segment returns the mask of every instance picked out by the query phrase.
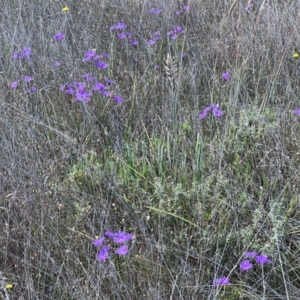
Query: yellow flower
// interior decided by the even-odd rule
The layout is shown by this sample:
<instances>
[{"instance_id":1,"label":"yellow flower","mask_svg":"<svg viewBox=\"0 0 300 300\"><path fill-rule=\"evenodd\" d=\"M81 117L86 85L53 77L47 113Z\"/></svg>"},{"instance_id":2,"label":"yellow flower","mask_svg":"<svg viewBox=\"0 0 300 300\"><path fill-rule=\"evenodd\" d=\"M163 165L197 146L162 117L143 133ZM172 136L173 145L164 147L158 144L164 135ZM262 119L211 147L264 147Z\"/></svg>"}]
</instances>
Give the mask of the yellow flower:
<instances>
[{"instance_id":1,"label":"yellow flower","mask_svg":"<svg viewBox=\"0 0 300 300\"><path fill-rule=\"evenodd\" d=\"M9 283L7 285L6 283L6 287L5 285L6 289L8 289L8 290L13 288L13 285Z\"/></svg>"},{"instance_id":2,"label":"yellow flower","mask_svg":"<svg viewBox=\"0 0 300 300\"><path fill-rule=\"evenodd\" d=\"M294 51L293 58L297 59L299 57L299 53L295 52Z\"/></svg>"},{"instance_id":3,"label":"yellow flower","mask_svg":"<svg viewBox=\"0 0 300 300\"><path fill-rule=\"evenodd\" d=\"M62 11L68 11L70 9L66 6L62 8Z\"/></svg>"}]
</instances>

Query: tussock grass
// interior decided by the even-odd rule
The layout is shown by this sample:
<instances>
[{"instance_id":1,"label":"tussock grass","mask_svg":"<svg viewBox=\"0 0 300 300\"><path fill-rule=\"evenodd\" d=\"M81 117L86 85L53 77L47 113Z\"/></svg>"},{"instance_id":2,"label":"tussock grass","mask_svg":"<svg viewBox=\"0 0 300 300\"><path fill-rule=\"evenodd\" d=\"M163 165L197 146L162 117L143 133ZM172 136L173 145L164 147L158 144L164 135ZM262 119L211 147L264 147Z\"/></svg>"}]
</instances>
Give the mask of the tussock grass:
<instances>
[{"instance_id":1,"label":"tussock grass","mask_svg":"<svg viewBox=\"0 0 300 300\"><path fill-rule=\"evenodd\" d=\"M300 218L299 213L299 119L291 112L299 107L299 62L293 55L299 46L299 3L295 1L256 1L252 10L244 11L245 1L190 1L84 1L73 0L65 13L57 1L25 2L4 1L0 18L1 97L0 102L0 231L0 289L2 299L299 299L300 292L299 249ZM71 97L58 89L63 84L76 81L89 71L100 80L106 78L115 79L114 92L125 99L120 105L110 98L94 95L90 103L74 102ZM128 256L111 258L103 262L97 261L92 241L108 230L134 232ZM271 263L243 272L239 266L245 252L254 251L268 255ZM102 70L82 61L84 53L91 48L110 54L109 69ZM140 44L136 47L121 39L108 28L122 21ZM33 76L37 92L29 93L9 87L20 76ZM203 120L198 119L199 112L212 103L217 104L226 113L218 118L211 113ZM31 60L12 60L13 52L26 47L32 48ZM186 29L177 39L168 38L167 34L175 25ZM231 286L213 286L213 280L224 276L230 278ZM162 38L151 47L146 43L158 29ZM61 42L53 41L53 35L62 31L66 36ZM159 15L148 14L151 7L163 9ZM189 11L175 14L184 5L189 5ZM221 77L228 70L232 77L227 81ZM63 63L58 69L54 65L55 60ZM5 287L9 283L13 284L12 290Z\"/></svg>"}]
</instances>

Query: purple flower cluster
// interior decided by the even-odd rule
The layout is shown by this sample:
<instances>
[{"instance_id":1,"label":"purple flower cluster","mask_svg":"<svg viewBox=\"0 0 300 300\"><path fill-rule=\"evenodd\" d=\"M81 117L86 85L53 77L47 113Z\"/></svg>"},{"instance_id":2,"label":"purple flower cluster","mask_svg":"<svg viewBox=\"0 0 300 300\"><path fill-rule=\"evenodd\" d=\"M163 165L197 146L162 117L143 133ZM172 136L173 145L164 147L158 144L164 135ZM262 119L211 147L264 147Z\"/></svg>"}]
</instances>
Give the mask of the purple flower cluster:
<instances>
[{"instance_id":1,"label":"purple flower cluster","mask_svg":"<svg viewBox=\"0 0 300 300\"><path fill-rule=\"evenodd\" d=\"M158 15L163 11L161 9L153 8L152 8L147 11L151 14Z\"/></svg>"},{"instance_id":2,"label":"purple flower cluster","mask_svg":"<svg viewBox=\"0 0 300 300\"><path fill-rule=\"evenodd\" d=\"M168 32L167 33L168 36L171 36L172 41L173 40L177 39L179 35L185 31L186 30L179 26L175 26L172 28L174 29Z\"/></svg>"},{"instance_id":3,"label":"purple flower cluster","mask_svg":"<svg viewBox=\"0 0 300 300\"><path fill-rule=\"evenodd\" d=\"M174 26L172 31L167 32L168 37L169 36L171 36L171 39L174 40L178 38L179 34L183 33L185 31L182 27L178 26ZM160 41L162 37L161 36L160 31L157 31L153 33L152 38L147 41L147 44L151 46L155 44L159 39Z\"/></svg>"},{"instance_id":4,"label":"purple flower cluster","mask_svg":"<svg viewBox=\"0 0 300 300\"><path fill-rule=\"evenodd\" d=\"M220 110L216 104L212 104L208 106L202 111L202 112L199 116L200 119L203 119L207 117L208 114L212 109L213 111L214 116L219 117L221 117L224 113L224 111Z\"/></svg>"},{"instance_id":5,"label":"purple flower cluster","mask_svg":"<svg viewBox=\"0 0 300 300\"><path fill-rule=\"evenodd\" d=\"M75 81L71 83L67 84L63 84L60 88L61 91L65 91L69 95L73 95L75 102L79 101L87 103L91 101L91 96L95 93L99 93L103 96L108 97L112 96L116 102L120 103L123 102L123 97L116 95L113 96L111 92L109 90L109 85L115 84L115 81L107 78L104 79L104 83L97 81L96 78L91 75L91 73L87 73L82 75L82 77L86 82L79 81ZM83 62L88 62L92 61L97 68L105 69L109 66L105 59L109 59L110 57L106 52L101 55L97 55L95 49L89 49L84 55Z\"/></svg>"},{"instance_id":6,"label":"purple flower cluster","mask_svg":"<svg viewBox=\"0 0 300 300\"><path fill-rule=\"evenodd\" d=\"M104 79L104 83L99 82L89 73L82 75L82 77L86 82L79 81L75 81L71 83L67 83L63 84L60 88L61 91L65 91L69 95L73 95L75 101L90 102L94 91L106 97L110 97L112 96L115 101L119 103L123 102L123 98L118 95L113 95L109 90L109 85L115 84L115 81L107 78ZM89 49L84 55L83 62L88 62L92 61L97 68L103 69L107 69L110 65L105 61L111 57L106 53L101 54L103 55L97 55L95 49ZM10 87L14 89L18 87L21 82L27 83L33 81L33 78L29 76L19 76L17 80L11 83ZM31 48L24 48L22 52L14 51L13 58L17 59L30 58ZM24 83L23 91L31 93L37 90L35 86L27 87ZM55 40L59 41L63 39L65 35L60 32L53 36ZM115 25L116 29L126 27L125 23L120 23ZM60 62L56 62L53 64L57 67L61 65Z\"/></svg>"},{"instance_id":7,"label":"purple flower cluster","mask_svg":"<svg viewBox=\"0 0 300 300\"><path fill-rule=\"evenodd\" d=\"M129 41L133 46L137 46L138 45L138 41L134 39L132 39L132 35L134 35L130 32L123 31L125 30L127 26L125 23L121 22L117 24L110 27L110 31L121 30L124 30L116 35L118 36L118 38L122 40L128 38L130 38Z\"/></svg>"},{"instance_id":8,"label":"purple flower cluster","mask_svg":"<svg viewBox=\"0 0 300 300\"><path fill-rule=\"evenodd\" d=\"M240 268L242 271L246 271L246 272L253 268L253 263L250 262L250 259L255 259L256 264L260 265L264 265L265 264L270 263L270 259L266 255L262 254L257 255L257 252L255 251L251 251L253 252L247 252L245 253L245 257L249 259L242 260L240 264ZM230 279L227 277L222 277L217 279L216 278L213 282L213 285L230 285Z\"/></svg>"},{"instance_id":9,"label":"purple flower cluster","mask_svg":"<svg viewBox=\"0 0 300 300\"><path fill-rule=\"evenodd\" d=\"M189 7L190 6L184 5L181 10L175 12L176 15L180 15L181 13L185 11L189 11Z\"/></svg>"},{"instance_id":10,"label":"purple flower cluster","mask_svg":"<svg viewBox=\"0 0 300 300\"><path fill-rule=\"evenodd\" d=\"M86 90L86 84L82 82L73 81L75 82L69 84L65 84L60 87L61 92L62 91L65 91L67 94L72 95L75 97L74 101L90 102L92 94L92 92Z\"/></svg>"},{"instance_id":11,"label":"purple flower cluster","mask_svg":"<svg viewBox=\"0 0 300 300\"><path fill-rule=\"evenodd\" d=\"M35 86L31 86L31 87L26 86L26 83L30 82L34 80L35 79L30 76L19 76L17 80L11 83L10 87L15 89L16 88L18 87L21 82L23 82L23 91L30 93L32 93L36 91L36 87Z\"/></svg>"},{"instance_id":12,"label":"purple flower cluster","mask_svg":"<svg viewBox=\"0 0 300 300\"><path fill-rule=\"evenodd\" d=\"M128 26L124 23L122 22L119 22L119 23L110 27L110 31L124 29Z\"/></svg>"},{"instance_id":13,"label":"purple flower cluster","mask_svg":"<svg viewBox=\"0 0 300 300\"><path fill-rule=\"evenodd\" d=\"M20 60L26 58L26 59L30 59L31 52L31 48L25 48L21 51L23 52L17 51L16 50L13 54L13 58L15 59L19 59Z\"/></svg>"},{"instance_id":14,"label":"purple flower cluster","mask_svg":"<svg viewBox=\"0 0 300 300\"><path fill-rule=\"evenodd\" d=\"M157 15L161 15L160 14L162 11L162 9L154 8L152 8L147 11L151 14ZM180 10L175 12L176 15L180 15L182 12L187 11L189 10L189 6L185 5Z\"/></svg>"},{"instance_id":15,"label":"purple flower cluster","mask_svg":"<svg viewBox=\"0 0 300 300\"><path fill-rule=\"evenodd\" d=\"M227 277L220 277L222 278L218 278L213 281L213 285L223 285L221 286L229 285L231 284L229 278Z\"/></svg>"},{"instance_id":16,"label":"purple flower cluster","mask_svg":"<svg viewBox=\"0 0 300 300\"><path fill-rule=\"evenodd\" d=\"M91 73L87 73L81 76L87 82L81 82L75 81L69 84L63 84L60 88L61 91L65 91L69 95L74 95L74 101L80 101L86 103L91 101L91 97L93 94L93 92L99 93L103 96L108 97L112 95L109 89L108 85L112 85L115 84L115 81L107 78L103 79L105 83L98 82L95 77L92 76ZM113 97L117 103L121 103L124 99L120 96L114 95Z\"/></svg>"},{"instance_id":17,"label":"purple flower cluster","mask_svg":"<svg viewBox=\"0 0 300 300\"><path fill-rule=\"evenodd\" d=\"M108 244L103 245L104 242L108 240L108 243L111 242L118 245L118 246L115 250L115 254L119 255L120 256L125 256L128 252L128 245L125 244L133 238L133 234L126 234L126 233L122 231L116 232L112 232L108 231L106 232L105 232L104 236L98 239L94 240L92 244L96 247L100 248L100 249L97 255L97 259L101 261L103 261L109 258L109 252L112 247L112 245L108 245Z\"/></svg>"},{"instance_id":18,"label":"purple flower cluster","mask_svg":"<svg viewBox=\"0 0 300 300\"><path fill-rule=\"evenodd\" d=\"M108 59L111 57L106 53L101 54L103 55L97 55L95 49L89 49L84 55L83 62L88 62L92 61L97 68L106 69L110 66L109 65L106 61L103 60Z\"/></svg>"},{"instance_id":19,"label":"purple flower cluster","mask_svg":"<svg viewBox=\"0 0 300 300\"><path fill-rule=\"evenodd\" d=\"M244 260L240 263L240 269L243 271L248 271L253 268L253 263L250 262L249 259L253 259L255 258L255 263L261 265L266 264L270 262L269 257L263 254L257 255L256 251L251 251L253 252L247 252L245 253L245 257L248 258L248 259Z\"/></svg>"},{"instance_id":20,"label":"purple flower cluster","mask_svg":"<svg viewBox=\"0 0 300 300\"><path fill-rule=\"evenodd\" d=\"M151 46L152 45L154 45L157 41L161 39L161 36L160 31L156 31L155 33L154 31L152 38L147 41L147 44Z\"/></svg>"}]
</instances>

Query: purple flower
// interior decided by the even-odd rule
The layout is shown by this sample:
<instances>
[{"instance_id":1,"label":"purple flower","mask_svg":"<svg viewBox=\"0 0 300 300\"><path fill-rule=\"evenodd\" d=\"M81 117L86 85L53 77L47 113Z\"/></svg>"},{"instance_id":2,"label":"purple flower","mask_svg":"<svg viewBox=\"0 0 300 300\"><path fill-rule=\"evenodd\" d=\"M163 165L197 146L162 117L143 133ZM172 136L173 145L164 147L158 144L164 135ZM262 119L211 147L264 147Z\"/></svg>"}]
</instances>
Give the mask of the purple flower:
<instances>
[{"instance_id":1,"label":"purple flower","mask_svg":"<svg viewBox=\"0 0 300 300\"><path fill-rule=\"evenodd\" d=\"M101 261L105 260L109 257L109 253L110 247L105 245L99 252L97 256L97 259Z\"/></svg>"},{"instance_id":2,"label":"purple flower","mask_svg":"<svg viewBox=\"0 0 300 300\"><path fill-rule=\"evenodd\" d=\"M178 26L175 26L173 27L175 32L178 33L183 33L185 31L182 27Z\"/></svg>"},{"instance_id":3,"label":"purple flower","mask_svg":"<svg viewBox=\"0 0 300 300\"><path fill-rule=\"evenodd\" d=\"M62 39L66 36L62 33L60 32L56 34L53 36L53 40L54 39L57 41L63 40Z\"/></svg>"},{"instance_id":4,"label":"purple flower","mask_svg":"<svg viewBox=\"0 0 300 300\"><path fill-rule=\"evenodd\" d=\"M219 117L221 117L224 113L225 112L217 108L214 108L213 111L214 116Z\"/></svg>"},{"instance_id":5,"label":"purple flower","mask_svg":"<svg viewBox=\"0 0 300 300\"><path fill-rule=\"evenodd\" d=\"M87 62L93 60L95 56L96 52L94 49L91 49L87 51L84 55L84 57L83 62Z\"/></svg>"},{"instance_id":6,"label":"purple flower","mask_svg":"<svg viewBox=\"0 0 300 300\"><path fill-rule=\"evenodd\" d=\"M147 11L151 14L158 15L163 11L161 9L153 8L152 8Z\"/></svg>"},{"instance_id":7,"label":"purple flower","mask_svg":"<svg viewBox=\"0 0 300 300\"><path fill-rule=\"evenodd\" d=\"M111 95L111 92L107 90L103 90L101 93L103 96L108 97Z\"/></svg>"},{"instance_id":8,"label":"purple flower","mask_svg":"<svg viewBox=\"0 0 300 300\"><path fill-rule=\"evenodd\" d=\"M56 61L54 64L54 66L58 67L62 64L60 62Z\"/></svg>"},{"instance_id":9,"label":"purple flower","mask_svg":"<svg viewBox=\"0 0 300 300\"><path fill-rule=\"evenodd\" d=\"M201 112L203 113L199 114L199 118L202 119L206 118L207 117L207 113L205 112Z\"/></svg>"},{"instance_id":10,"label":"purple flower","mask_svg":"<svg viewBox=\"0 0 300 300\"><path fill-rule=\"evenodd\" d=\"M31 93L32 93L36 91L38 89L34 86L33 86L28 90L27 91Z\"/></svg>"},{"instance_id":11,"label":"purple flower","mask_svg":"<svg viewBox=\"0 0 300 300\"><path fill-rule=\"evenodd\" d=\"M130 42L133 46L137 46L138 45L138 41L136 40L132 40L134 39L130 40Z\"/></svg>"},{"instance_id":12,"label":"purple flower","mask_svg":"<svg viewBox=\"0 0 300 300\"><path fill-rule=\"evenodd\" d=\"M35 79L31 78L33 77L28 76L24 76L24 80L25 82L29 82Z\"/></svg>"},{"instance_id":13,"label":"purple flower","mask_svg":"<svg viewBox=\"0 0 300 300\"><path fill-rule=\"evenodd\" d=\"M98 82L94 84L96 85L93 86L93 90L96 91L102 91L106 89L105 85L101 84L103 83Z\"/></svg>"},{"instance_id":14,"label":"purple flower","mask_svg":"<svg viewBox=\"0 0 300 300\"><path fill-rule=\"evenodd\" d=\"M31 93L35 92L37 89L37 88L33 86L34 87L32 87L28 89L23 89L24 92Z\"/></svg>"},{"instance_id":15,"label":"purple flower","mask_svg":"<svg viewBox=\"0 0 300 300\"><path fill-rule=\"evenodd\" d=\"M119 33L118 36L119 39L125 39L126 38L126 34L124 33Z\"/></svg>"},{"instance_id":16,"label":"purple flower","mask_svg":"<svg viewBox=\"0 0 300 300\"><path fill-rule=\"evenodd\" d=\"M28 58L29 60L31 52L31 48L24 48L22 52L22 54L21 58Z\"/></svg>"},{"instance_id":17,"label":"purple flower","mask_svg":"<svg viewBox=\"0 0 300 300\"><path fill-rule=\"evenodd\" d=\"M223 72L222 77L223 79L227 81L230 80L231 76L229 72Z\"/></svg>"},{"instance_id":18,"label":"purple flower","mask_svg":"<svg viewBox=\"0 0 300 300\"><path fill-rule=\"evenodd\" d=\"M79 101L84 102L86 103L91 101L91 99L92 93L85 90L78 90L75 94L75 101Z\"/></svg>"},{"instance_id":19,"label":"purple flower","mask_svg":"<svg viewBox=\"0 0 300 300\"><path fill-rule=\"evenodd\" d=\"M207 117L208 113L212 108L210 104L209 106L207 106L199 116L200 119L203 119Z\"/></svg>"},{"instance_id":20,"label":"purple flower","mask_svg":"<svg viewBox=\"0 0 300 300\"><path fill-rule=\"evenodd\" d=\"M115 253L119 255L119 256L123 256L127 254L128 252L128 247L127 245L123 245L119 247L115 250Z\"/></svg>"},{"instance_id":21,"label":"purple flower","mask_svg":"<svg viewBox=\"0 0 300 300\"><path fill-rule=\"evenodd\" d=\"M14 81L16 82L11 82L13 83L9 86L12 88L14 88L18 87L19 83L18 81Z\"/></svg>"},{"instance_id":22,"label":"purple flower","mask_svg":"<svg viewBox=\"0 0 300 300\"><path fill-rule=\"evenodd\" d=\"M253 252L246 252L244 255L248 258L254 258L257 254L257 252L255 251L251 251Z\"/></svg>"},{"instance_id":23,"label":"purple flower","mask_svg":"<svg viewBox=\"0 0 300 300\"><path fill-rule=\"evenodd\" d=\"M160 31L157 31L153 33L154 38L156 39L160 39L161 38L161 34Z\"/></svg>"},{"instance_id":24,"label":"purple flower","mask_svg":"<svg viewBox=\"0 0 300 300\"><path fill-rule=\"evenodd\" d=\"M183 10L188 11L189 10L189 6L185 5L183 6Z\"/></svg>"},{"instance_id":25,"label":"purple flower","mask_svg":"<svg viewBox=\"0 0 300 300\"><path fill-rule=\"evenodd\" d=\"M225 277L220 278L216 279L213 281L213 285L229 285L231 284L229 278Z\"/></svg>"},{"instance_id":26,"label":"purple flower","mask_svg":"<svg viewBox=\"0 0 300 300\"><path fill-rule=\"evenodd\" d=\"M254 4L252 3L247 4L244 8L244 10L249 10L253 8Z\"/></svg>"},{"instance_id":27,"label":"purple flower","mask_svg":"<svg viewBox=\"0 0 300 300\"><path fill-rule=\"evenodd\" d=\"M174 26L173 28L174 29L168 32L167 33L168 36L171 36L171 39L174 40L178 38L179 34L183 33L185 31L182 27L178 26Z\"/></svg>"},{"instance_id":28,"label":"purple flower","mask_svg":"<svg viewBox=\"0 0 300 300\"><path fill-rule=\"evenodd\" d=\"M19 59L20 57L20 56L18 51L14 51L13 56L14 59Z\"/></svg>"},{"instance_id":29,"label":"purple flower","mask_svg":"<svg viewBox=\"0 0 300 300\"><path fill-rule=\"evenodd\" d=\"M60 86L60 90L63 91L66 89L67 85L68 84L62 84L64 85Z\"/></svg>"},{"instance_id":30,"label":"purple flower","mask_svg":"<svg viewBox=\"0 0 300 300\"><path fill-rule=\"evenodd\" d=\"M181 13L180 9L179 11L176 11L175 13L176 15L180 15Z\"/></svg>"},{"instance_id":31,"label":"purple flower","mask_svg":"<svg viewBox=\"0 0 300 300\"><path fill-rule=\"evenodd\" d=\"M96 78L91 76L91 73L87 73L83 75L82 74L82 78L84 78L89 82L93 82L97 79Z\"/></svg>"},{"instance_id":32,"label":"purple flower","mask_svg":"<svg viewBox=\"0 0 300 300\"><path fill-rule=\"evenodd\" d=\"M123 231L115 232L108 231L104 233L104 235L110 238L112 238L115 243L124 243L132 239L133 238L133 234L127 234Z\"/></svg>"},{"instance_id":33,"label":"purple flower","mask_svg":"<svg viewBox=\"0 0 300 300\"><path fill-rule=\"evenodd\" d=\"M69 86L67 90L66 91L67 94L69 95L73 95L75 93L75 89L74 91L73 87Z\"/></svg>"},{"instance_id":34,"label":"purple flower","mask_svg":"<svg viewBox=\"0 0 300 300\"><path fill-rule=\"evenodd\" d=\"M91 77L91 73L86 73L82 75L82 78L86 78L86 79L90 77Z\"/></svg>"},{"instance_id":35,"label":"purple flower","mask_svg":"<svg viewBox=\"0 0 300 300\"><path fill-rule=\"evenodd\" d=\"M106 78L104 80L108 85L112 85L116 83L114 82L116 81Z\"/></svg>"},{"instance_id":36,"label":"purple flower","mask_svg":"<svg viewBox=\"0 0 300 300\"><path fill-rule=\"evenodd\" d=\"M157 31L153 33L153 38L147 41L147 44L149 45L153 45L157 42L156 41L161 39L161 36L160 31Z\"/></svg>"},{"instance_id":37,"label":"purple flower","mask_svg":"<svg viewBox=\"0 0 300 300\"><path fill-rule=\"evenodd\" d=\"M92 77L88 77L86 80L89 82L94 82L96 79L96 77L90 76Z\"/></svg>"},{"instance_id":38,"label":"purple flower","mask_svg":"<svg viewBox=\"0 0 300 300\"><path fill-rule=\"evenodd\" d=\"M110 55L108 53L104 52L102 55L104 58L109 59L110 59Z\"/></svg>"},{"instance_id":39,"label":"purple flower","mask_svg":"<svg viewBox=\"0 0 300 300\"><path fill-rule=\"evenodd\" d=\"M240 264L240 269L243 271L248 271L248 270L252 269L253 265L250 261L246 260L243 260Z\"/></svg>"},{"instance_id":40,"label":"purple flower","mask_svg":"<svg viewBox=\"0 0 300 300\"><path fill-rule=\"evenodd\" d=\"M295 110L294 109L293 114L300 116L300 108L299 108Z\"/></svg>"},{"instance_id":41,"label":"purple flower","mask_svg":"<svg viewBox=\"0 0 300 300\"><path fill-rule=\"evenodd\" d=\"M82 82L75 82L70 86L75 87L76 90L81 91L85 90L86 84Z\"/></svg>"},{"instance_id":42,"label":"purple flower","mask_svg":"<svg viewBox=\"0 0 300 300\"><path fill-rule=\"evenodd\" d=\"M100 59L100 55L95 55L92 60L95 61L99 60Z\"/></svg>"},{"instance_id":43,"label":"purple flower","mask_svg":"<svg viewBox=\"0 0 300 300\"><path fill-rule=\"evenodd\" d=\"M25 58L30 59L31 49L32 48L24 48L21 55L19 52L20 51L15 51L13 54L13 58L16 59L21 59Z\"/></svg>"},{"instance_id":44,"label":"purple flower","mask_svg":"<svg viewBox=\"0 0 300 300\"><path fill-rule=\"evenodd\" d=\"M107 231L103 234L108 237L113 238L115 234L114 232Z\"/></svg>"},{"instance_id":45,"label":"purple flower","mask_svg":"<svg viewBox=\"0 0 300 300\"><path fill-rule=\"evenodd\" d=\"M99 68L104 69L108 68L109 65L105 62L101 61L96 61L95 64L96 67Z\"/></svg>"},{"instance_id":46,"label":"purple flower","mask_svg":"<svg viewBox=\"0 0 300 300\"><path fill-rule=\"evenodd\" d=\"M126 234L125 232L119 231L121 232L116 232L113 237L113 241L116 243L124 243L132 239L133 235L134 234Z\"/></svg>"},{"instance_id":47,"label":"purple flower","mask_svg":"<svg viewBox=\"0 0 300 300\"><path fill-rule=\"evenodd\" d=\"M110 27L110 29L111 31L120 29L124 29L128 26L124 23L120 22L119 23Z\"/></svg>"},{"instance_id":48,"label":"purple flower","mask_svg":"<svg viewBox=\"0 0 300 300\"><path fill-rule=\"evenodd\" d=\"M123 102L123 98L120 96L115 95L114 97L113 97L116 102L121 103Z\"/></svg>"},{"instance_id":49,"label":"purple flower","mask_svg":"<svg viewBox=\"0 0 300 300\"><path fill-rule=\"evenodd\" d=\"M255 261L256 259L256 263L261 265L269 263L270 261L268 257L269 256L263 255L265 254L261 254L257 256L256 255Z\"/></svg>"},{"instance_id":50,"label":"purple flower","mask_svg":"<svg viewBox=\"0 0 300 300\"><path fill-rule=\"evenodd\" d=\"M76 95L76 100L74 101L83 101L88 102L91 95L91 93L85 91L85 83L81 82L73 82L73 83L61 85L60 90L65 91L67 94L72 95Z\"/></svg>"},{"instance_id":51,"label":"purple flower","mask_svg":"<svg viewBox=\"0 0 300 300\"><path fill-rule=\"evenodd\" d=\"M154 45L155 43L156 42L152 39L148 40L147 44L150 45Z\"/></svg>"},{"instance_id":52,"label":"purple flower","mask_svg":"<svg viewBox=\"0 0 300 300\"><path fill-rule=\"evenodd\" d=\"M220 110L216 104L212 104L208 106L207 106L199 116L200 119L202 119L206 118L209 112L209 111L213 110L213 112L214 116L219 117L221 117L224 113L224 111Z\"/></svg>"},{"instance_id":53,"label":"purple flower","mask_svg":"<svg viewBox=\"0 0 300 300\"><path fill-rule=\"evenodd\" d=\"M102 238L95 239L92 244L96 247L100 247L103 243L105 239L105 237L100 237Z\"/></svg>"}]
</instances>

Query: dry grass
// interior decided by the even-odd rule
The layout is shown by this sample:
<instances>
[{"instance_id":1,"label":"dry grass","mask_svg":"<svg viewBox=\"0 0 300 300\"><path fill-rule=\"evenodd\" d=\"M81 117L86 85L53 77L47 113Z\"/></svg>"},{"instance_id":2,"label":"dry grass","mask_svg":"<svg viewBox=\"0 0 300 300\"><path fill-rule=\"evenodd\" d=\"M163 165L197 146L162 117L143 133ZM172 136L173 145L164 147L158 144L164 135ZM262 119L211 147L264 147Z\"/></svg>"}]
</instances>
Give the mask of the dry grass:
<instances>
[{"instance_id":1,"label":"dry grass","mask_svg":"<svg viewBox=\"0 0 300 300\"><path fill-rule=\"evenodd\" d=\"M248 1L152 1L72 1L66 13L56 1L46 0L41 3L4 1L0 21L1 96L0 101L0 243L0 299L13 299L300 299L299 244L300 219L299 212L299 119L291 113L299 106L299 61L292 56L300 45L298 1L255 1L254 7L247 12L243 8ZM90 103L75 102L59 89L62 84L81 80L81 75L91 71L100 81L107 77L115 80L114 93L125 99L121 105L109 98L94 95ZM128 256L100 262L96 260L96 250L91 243L96 236L101 236L107 230L133 232L136 238L131 242ZM239 265L245 252L252 250L268 255L271 262L261 267L256 265L247 273L240 270ZM90 48L96 48L98 53L108 52L111 56L108 70L95 69L91 64L82 62L83 54ZM122 21L140 44L136 47L118 37L109 27ZM20 76L33 76L37 91L31 94L9 86ZM211 115L199 121L198 114L211 103L217 104L226 114L218 119ZM32 48L32 57L29 61L12 59L13 51ZM232 284L225 287L213 286L213 279L228 275ZM186 31L173 41L166 34L176 26L182 26ZM151 47L146 43L159 29L163 38ZM65 39L59 42L53 41L53 35L60 31L66 34ZM161 15L152 15L147 12L152 6L162 9ZM231 79L227 82L221 77L224 71L230 71ZM184 5L189 5L189 12L175 13ZM54 61L61 61L61 68L54 67ZM7 283L13 283L13 289L5 289Z\"/></svg>"}]
</instances>

